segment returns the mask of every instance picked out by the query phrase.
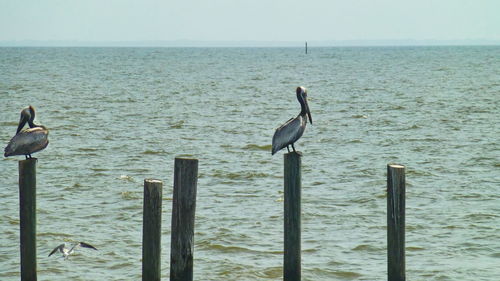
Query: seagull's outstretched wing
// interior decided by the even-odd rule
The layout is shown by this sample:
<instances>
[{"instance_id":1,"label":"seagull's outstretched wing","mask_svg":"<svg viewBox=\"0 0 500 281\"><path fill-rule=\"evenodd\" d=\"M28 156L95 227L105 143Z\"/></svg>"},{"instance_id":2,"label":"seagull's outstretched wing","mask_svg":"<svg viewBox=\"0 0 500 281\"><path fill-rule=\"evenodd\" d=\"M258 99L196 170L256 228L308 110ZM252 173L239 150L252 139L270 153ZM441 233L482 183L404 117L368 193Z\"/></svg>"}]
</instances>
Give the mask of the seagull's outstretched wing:
<instances>
[{"instance_id":1,"label":"seagull's outstretched wing","mask_svg":"<svg viewBox=\"0 0 500 281\"><path fill-rule=\"evenodd\" d=\"M82 247L89 248L96 250L98 250L98 249L91 245L87 243L83 242L78 242L80 243L76 244Z\"/></svg>"},{"instance_id":2,"label":"seagull's outstretched wing","mask_svg":"<svg viewBox=\"0 0 500 281\"><path fill-rule=\"evenodd\" d=\"M59 250L61 252L63 252L63 249L65 245L64 243L62 244L61 244L52 250L50 254L48 255L49 257Z\"/></svg>"}]
</instances>

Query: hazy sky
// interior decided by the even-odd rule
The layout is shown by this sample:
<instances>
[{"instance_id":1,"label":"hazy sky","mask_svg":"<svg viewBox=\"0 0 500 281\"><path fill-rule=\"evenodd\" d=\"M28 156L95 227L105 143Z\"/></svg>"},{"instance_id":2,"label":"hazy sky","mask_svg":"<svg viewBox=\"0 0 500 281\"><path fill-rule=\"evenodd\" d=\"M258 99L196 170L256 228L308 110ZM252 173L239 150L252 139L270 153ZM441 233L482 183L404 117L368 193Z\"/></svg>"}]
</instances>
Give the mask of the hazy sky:
<instances>
[{"instance_id":1,"label":"hazy sky","mask_svg":"<svg viewBox=\"0 0 500 281\"><path fill-rule=\"evenodd\" d=\"M31 40L123 41L154 40L267 41L342 40L378 40L382 39L401 40L407 39L426 40L500 40L500 0L299 0L110 0L0 0L0 41Z\"/></svg>"}]
</instances>

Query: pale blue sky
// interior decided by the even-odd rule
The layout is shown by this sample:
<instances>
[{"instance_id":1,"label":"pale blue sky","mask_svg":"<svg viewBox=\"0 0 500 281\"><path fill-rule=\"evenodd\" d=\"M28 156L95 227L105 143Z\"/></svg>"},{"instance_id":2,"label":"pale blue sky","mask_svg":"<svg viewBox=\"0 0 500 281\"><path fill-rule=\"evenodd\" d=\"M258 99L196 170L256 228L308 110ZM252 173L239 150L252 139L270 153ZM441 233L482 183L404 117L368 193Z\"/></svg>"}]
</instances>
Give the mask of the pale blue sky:
<instances>
[{"instance_id":1,"label":"pale blue sky","mask_svg":"<svg viewBox=\"0 0 500 281\"><path fill-rule=\"evenodd\" d=\"M423 40L500 40L500 0L323 0L123 0L0 0L0 41L35 40L117 41L170 40L229 41L302 41L341 40L404 40L408 39Z\"/></svg>"}]
</instances>

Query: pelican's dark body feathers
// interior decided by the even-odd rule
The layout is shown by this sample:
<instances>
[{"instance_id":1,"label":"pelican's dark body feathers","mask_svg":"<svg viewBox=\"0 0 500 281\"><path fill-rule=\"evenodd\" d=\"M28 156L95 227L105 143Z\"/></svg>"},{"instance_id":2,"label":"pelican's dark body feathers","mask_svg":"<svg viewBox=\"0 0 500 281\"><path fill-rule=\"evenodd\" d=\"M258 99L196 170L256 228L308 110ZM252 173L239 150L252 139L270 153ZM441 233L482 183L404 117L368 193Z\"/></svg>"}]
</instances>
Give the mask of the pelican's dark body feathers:
<instances>
[{"instance_id":1,"label":"pelican's dark body feathers","mask_svg":"<svg viewBox=\"0 0 500 281\"><path fill-rule=\"evenodd\" d=\"M33 124L35 113L34 107L30 106L21 111L21 117L16 134L9 142L4 151L4 156L7 157L17 155L24 155L31 158L31 154L42 150L48 146L48 130L45 126ZM30 128L22 130L26 123L28 123Z\"/></svg>"},{"instance_id":2,"label":"pelican's dark body feathers","mask_svg":"<svg viewBox=\"0 0 500 281\"><path fill-rule=\"evenodd\" d=\"M292 118L288 120L285 124L276 129L276 131L273 137L272 148L272 156L278 151L289 145L294 143L302 136L306 126L307 120L305 116L298 115L296 118Z\"/></svg>"},{"instance_id":3,"label":"pelican's dark body feathers","mask_svg":"<svg viewBox=\"0 0 500 281\"><path fill-rule=\"evenodd\" d=\"M307 90L303 87L298 87L296 91L298 100L301 105L301 111L297 117L290 119L284 124L278 128L276 130L273 137L272 144L272 155L285 147L289 150L288 146L291 145L294 152L295 151L294 144L303 134L309 117L309 122L312 124L312 120L307 101Z\"/></svg>"},{"instance_id":4,"label":"pelican's dark body feathers","mask_svg":"<svg viewBox=\"0 0 500 281\"><path fill-rule=\"evenodd\" d=\"M34 153L42 150L47 147L48 143L48 131L43 125L38 127L30 128L23 130L12 138L6 147L4 155L6 157L17 155L30 155Z\"/></svg>"}]
</instances>

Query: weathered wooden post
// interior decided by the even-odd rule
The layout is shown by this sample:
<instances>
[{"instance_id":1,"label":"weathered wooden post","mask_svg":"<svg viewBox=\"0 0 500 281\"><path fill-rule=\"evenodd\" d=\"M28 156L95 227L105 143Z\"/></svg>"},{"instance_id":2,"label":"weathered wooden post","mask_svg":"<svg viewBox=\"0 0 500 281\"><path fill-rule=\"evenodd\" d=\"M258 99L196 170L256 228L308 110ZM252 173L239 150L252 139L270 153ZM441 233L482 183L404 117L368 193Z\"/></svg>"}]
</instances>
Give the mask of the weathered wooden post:
<instances>
[{"instance_id":1,"label":"weathered wooden post","mask_svg":"<svg viewBox=\"0 0 500 281\"><path fill-rule=\"evenodd\" d=\"M172 214L171 252L170 281L193 281L193 276L194 233L195 213L197 186L198 172L198 159L189 159L175 158L174 173L173 201Z\"/></svg>"},{"instance_id":2,"label":"weathered wooden post","mask_svg":"<svg viewBox=\"0 0 500 281\"><path fill-rule=\"evenodd\" d=\"M36 246L36 166L37 158L30 158L25 160L19 161L19 189L20 211L20 247L21 269L21 281L37 281Z\"/></svg>"},{"instance_id":3,"label":"weathered wooden post","mask_svg":"<svg viewBox=\"0 0 500 281\"><path fill-rule=\"evenodd\" d=\"M307 41L305 43L305 54L308 54Z\"/></svg>"},{"instance_id":4,"label":"weathered wooden post","mask_svg":"<svg viewBox=\"0 0 500 281\"><path fill-rule=\"evenodd\" d=\"M292 152L284 155L284 262L283 273L285 281L292 281L301 280L301 156L302 156L300 152Z\"/></svg>"},{"instance_id":5,"label":"weathered wooden post","mask_svg":"<svg viewBox=\"0 0 500 281\"><path fill-rule=\"evenodd\" d=\"M159 281L161 278L161 225L162 203L162 180L146 179L144 182L143 217L142 261L142 281Z\"/></svg>"},{"instance_id":6,"label":"weathered wooden post","mask_svg":"<svg viewBox=\"0 0 500 281\"><path fill-rule=\"evenodd\" d=\"M405 274L405 167L401 165L388 165L387 174L387 230L388 252L388 281L403 281L406 279Z\"/></svg>"}]
</instances>

